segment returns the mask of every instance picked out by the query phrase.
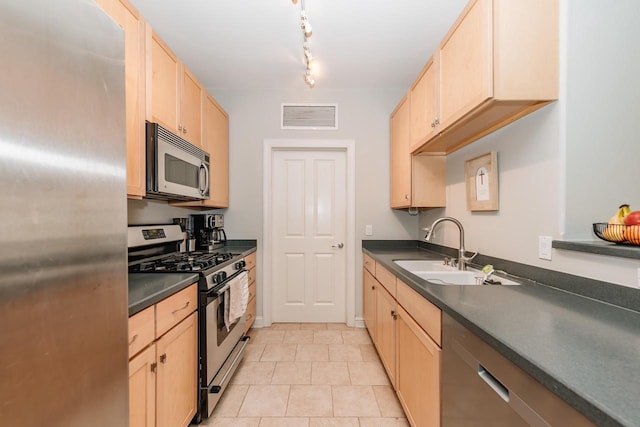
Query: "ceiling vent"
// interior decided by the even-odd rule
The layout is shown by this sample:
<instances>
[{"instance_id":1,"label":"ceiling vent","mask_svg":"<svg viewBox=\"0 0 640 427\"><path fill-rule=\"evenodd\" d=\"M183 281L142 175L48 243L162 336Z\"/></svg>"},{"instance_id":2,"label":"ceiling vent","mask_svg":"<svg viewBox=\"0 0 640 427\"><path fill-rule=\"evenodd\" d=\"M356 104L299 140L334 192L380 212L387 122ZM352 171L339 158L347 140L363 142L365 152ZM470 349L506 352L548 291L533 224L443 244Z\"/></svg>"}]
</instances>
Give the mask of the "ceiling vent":
<instances>
[{"instance_id":1,"label":"ceiling vent","mask_svg":"<svg viewBox=\"0 0 640 427\"><path fill-rule=\"evenodd\" d=\"M301 129L324 130L334 130L338 129L337 109L338 110L337 104L282 104L281 119L281 129Z\"/></svg>"}]
</instances>

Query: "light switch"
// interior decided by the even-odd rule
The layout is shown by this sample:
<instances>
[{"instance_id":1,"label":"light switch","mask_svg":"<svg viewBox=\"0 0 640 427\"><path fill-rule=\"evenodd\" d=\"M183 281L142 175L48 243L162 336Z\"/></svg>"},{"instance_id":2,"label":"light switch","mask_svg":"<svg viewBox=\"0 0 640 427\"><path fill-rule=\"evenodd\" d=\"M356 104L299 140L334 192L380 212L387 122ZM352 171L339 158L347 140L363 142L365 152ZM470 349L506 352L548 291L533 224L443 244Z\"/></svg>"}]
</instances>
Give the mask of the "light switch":
<instances>
[{"instance_id":1,"label":"light switch","mask_svg":"<svg viewBox=\"0 0 640 427\"><path fill-rule=\"evenodd\" d=\"M551 254L552 250L552 236L539 236L539 255L538 255L540 259L551 260L552 258Z\"/></svg>"},{"instance_id":2,"label":"light switch","mask_svg":"<svg viewBox=\"0 0 640 427\"><path fill-rule=\"evenodd\" d=\"M368 236L372 236L373 234L373 226L371 224L367 224L365 227L365 235Z\"/></svg>"}]
</instances>

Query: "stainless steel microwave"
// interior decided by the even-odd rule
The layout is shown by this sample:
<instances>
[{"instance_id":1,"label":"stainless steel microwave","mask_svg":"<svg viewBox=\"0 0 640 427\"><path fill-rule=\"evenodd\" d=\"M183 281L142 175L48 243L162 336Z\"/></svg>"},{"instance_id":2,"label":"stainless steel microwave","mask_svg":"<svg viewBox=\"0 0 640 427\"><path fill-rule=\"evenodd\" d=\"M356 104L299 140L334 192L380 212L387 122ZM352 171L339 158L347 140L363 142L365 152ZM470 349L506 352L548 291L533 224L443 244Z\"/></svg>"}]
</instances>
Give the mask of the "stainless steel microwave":
<instances>
[{"instance_id":1,"label":"stainless steel microwave","mask_svg":"<svg viewBox=\"0 0 640 427\"><path fill-rule=\"evenodd\" d=\"M167 200L201 200L209 198L210 184L210 155L203 150L169 131L158 124L147 122L146 127L146 197Z\"/></svg>"}]
</instances>

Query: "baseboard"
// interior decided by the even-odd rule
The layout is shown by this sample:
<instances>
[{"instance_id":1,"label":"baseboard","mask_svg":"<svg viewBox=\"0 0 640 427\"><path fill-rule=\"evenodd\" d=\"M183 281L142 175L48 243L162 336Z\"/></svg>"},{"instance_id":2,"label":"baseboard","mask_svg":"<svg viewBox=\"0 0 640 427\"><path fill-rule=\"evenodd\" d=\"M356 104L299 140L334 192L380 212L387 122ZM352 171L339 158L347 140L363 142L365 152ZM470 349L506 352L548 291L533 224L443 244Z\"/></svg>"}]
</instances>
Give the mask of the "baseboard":
<instances>
[{"instance_id":1,"label":"baseboard","mask_svg":"<svg viewBox=\"0 0 640 427\"><path fill-rule=\"evenodd\" d=\"M261 328L270 326L272 325L266 325L263 317L261 316L257 316L252 326L252 328ZM363 319L364 318L358 317L354 319L353 327L360 328L365 328L366 326Z\"/></svg>"}]
</instances>

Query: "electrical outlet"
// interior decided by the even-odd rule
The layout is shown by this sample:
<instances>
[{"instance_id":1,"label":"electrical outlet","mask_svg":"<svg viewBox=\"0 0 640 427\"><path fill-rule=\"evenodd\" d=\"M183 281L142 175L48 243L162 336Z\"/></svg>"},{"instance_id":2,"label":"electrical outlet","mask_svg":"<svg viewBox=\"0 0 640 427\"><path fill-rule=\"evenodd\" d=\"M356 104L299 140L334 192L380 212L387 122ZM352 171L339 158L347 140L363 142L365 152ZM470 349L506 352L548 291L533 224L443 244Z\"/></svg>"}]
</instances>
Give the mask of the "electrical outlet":
<instances>
[{"instance_id":1,"label":"electrical outlet","mask_svg":"<svg viewBox=\"0 0 640 427\"><path fill-rule=\"evenodd\" d=\"M552 258L551 254L552 244L552 236L539 236L538 258L546 260L551 260Z\"/></svg>"},{"instance_id":2,"label":"electrical outlet","mask_svg":"<svg viewBox=\"0 0 640 427\"><path fill-rule=\"evenodd\" d=\"M365 235L368 236L372 236L373 234L373 226L371 224L367 224L365 227Z\"/></svg>"}]
</instances>

